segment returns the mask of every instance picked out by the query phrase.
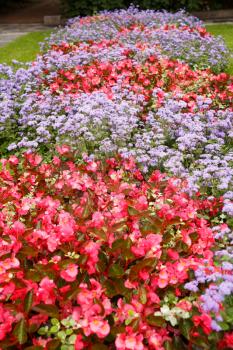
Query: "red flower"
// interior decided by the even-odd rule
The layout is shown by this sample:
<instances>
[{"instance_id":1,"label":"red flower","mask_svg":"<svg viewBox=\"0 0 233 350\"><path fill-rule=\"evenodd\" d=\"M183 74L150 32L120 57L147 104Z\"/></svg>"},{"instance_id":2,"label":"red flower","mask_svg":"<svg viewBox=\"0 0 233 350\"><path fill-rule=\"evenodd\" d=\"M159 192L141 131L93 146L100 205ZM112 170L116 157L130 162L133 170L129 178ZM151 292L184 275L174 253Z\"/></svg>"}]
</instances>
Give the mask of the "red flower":
<instances>
[{"instance_id":1,"label":"red flower","mask_svg":"<svg viewBox=\"0 0 233 350\"><path fill-rule=\"evenodd\" d=\"M212 321L211 317L207 314L203 314L199 316L193 316L193 320L194 324L196 327L200 326L203 330L206 335L210 334L212 330L211 327L211 321Z\"/></svg>"}]
</instances>

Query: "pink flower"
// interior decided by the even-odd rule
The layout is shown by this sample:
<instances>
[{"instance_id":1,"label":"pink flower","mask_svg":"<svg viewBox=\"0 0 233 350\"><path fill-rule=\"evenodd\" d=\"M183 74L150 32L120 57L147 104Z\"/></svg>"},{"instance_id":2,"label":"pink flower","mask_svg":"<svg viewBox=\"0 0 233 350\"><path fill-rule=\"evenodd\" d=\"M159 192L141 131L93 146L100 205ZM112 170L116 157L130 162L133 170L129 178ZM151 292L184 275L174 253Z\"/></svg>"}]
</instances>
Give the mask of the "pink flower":
<instances>
[{"instance_id":1,"label":"pink flower","mask_svg":"<svg viewBox=\"0 0 233 350\"><path fill-rule=\"evenodd\" d=\"M140 334L133 333L129 332L132 334L127 335L123 333L122 334L118 334L116 339L115 341L116 349L119 350L141 350L145 349L145 348L142 341L143 341L143 336Z\"/></svg>"},{"instance_id":2,"label":"pink flower","mask_svg":"<svg viewBox=\"0 0 233 350\"><path fill-rule=\"evenodd\" d=\"M44 277L41 281L39 285L40 286L38 290L36 295L37 297L37 301L38 303L42 302L46 304L54 304L56 300L55 292L56 288L56 284L52 280L47 277Z\"/></svg>"},{"instance_id":3,"label":"pink flower","mask_svg":"<svg viewBox=\"0 0 233 350\"><path fill-rule=\"evenodd\" d=\"M12 155L9 157L9 163L13 165L18 165L19 161L19 160L16 156Z\"/></svg>"},{"instance_id":4,"label":"pink flower","mask_svg":"<svg viewBox=\"0 0 233 350\"><path fill-rule=\"evenodd\" d=\"M92 218L92 222L91 222L93 227L100 228L103 226L104 222L104 217L102 213L100 212L95 212L94 214L93 212Z\"/></svg>"},{"instance_id":5,"label":"pink flower","mask_svg":"<svg viewBox=\"0 0 233 350\"><path fill-rule=\"evenodd\" d=\"M148 202L146 196L143 195L141 196L138 198L137 197L137 201L135 205L135 208L140 211L145 210L148 208Z\"/></svg>"},{"instance_id":6,"label":"pink flower","mask_svg":"<svg viewBox=\"0 0 233 350\"><path fill-rule=\"evenodd\" d=\"M87 170L92 172L96 172L98 168L98 164L95 162L89 162L86 168Z\"/></svg>"},{"instance_id":7,"label":"pink flower","mask_svg":"<svg viewBox=\"0 0 233 350\"><path fill-rule=\"evenodd\" d=\"M62 270L60 274L62 278L68 282L73 282L75 280L78 273L78 269L76 265L74 264L69 264L65 270Z\"/></svg>"},{"instance_id":8,"label":"pink flower","mask_svg":"<svg viewBox=\"0 0 233 350\"><path fill-rule=\"evenodd\" d=\"M136 256L141 257L146 255L148 257L154 257L159 258L161 255L161 248L160 244L162 240L162 236L158 234L149 234L144 238L138 239L132 247L131 250L135 255Z\"/></svg>"},{"instance_id":9,"label":"pink flower","mask_svg":"<svg viewBox=\"0 0 233 350\"><path fill-rule=\"evenodd\" d=\"M59 166L61 163L60 157L59 159L57 156L54 156L52 161L54 165Z\"/></svg>"},{"instance_id":10,"label":"pink flower","mask_svg":"<svg viewBox=\"0 0 233 350\"><path fill-rule=\"evenodd\" d=\"M20 221L15 221L13 225L12 226L12 230L13 232L17 237L22 235L25 231L25 225Z\"/></svg>"},{"instance_id":11,"label":"pink flower","mask_svg":"<svg viewBox=\"0 0 233 350\"><path fill-rule=\"evenodd\" d=\"M56 148L57 152L61 155L63 155L69 152L70 152L71 149L70 148L68 145L63 145L61 146L57 146Z\"/></svg>"},{"instance_id":12,"label":"pink flower","mask_svg":"<svg viewBox=\"0 0 233 350\"><path fill-rule=\"evenodd\" d=\"M186 311L190 311L192 309L192 305L191 302L190 302L186 300L181 300L176 306Z\"/></svg>"},{"instance_id":13,"label":"pink flower","mask_svg":"<svg viewBox=\"0 0 233 350\"><path fill-rule=\"evenodd\" d=\"M90 323L90 328L92 332L92 333L96 334L99 338L103 338L105 337L109 334L110 330L110 326L109 326L108 322L98 318L94 318Z\"/></svg>"},{"instance_id":14,"label":"pink flower","mask_svg":"<svg viewBox=\"0 0 233 350\"><path fill-rule=\"evenodd\" d=\"M159 288L164 288L168 285L168 281L169 277L167 271L164 269L160 271L159 275L158 284Z\"/></svg>"},{"instance_id":15,"label":"pink flower","mask_svg":"<svg viewBox=\"0 0 233 350\"><path fill-rule=\"evenodd\" d=\"M80 350L84 349L85 344L82 339L82 335L78 334L76 338L75 345L75 350Z\"/></svg>"},{"instance_id":16,"label":"pink flower","mask_svg":"<svg viewBox=\"0 0 233 350\"><path fill-rule=\"evenodd\" d=\"M148 340L149 344L151 347L151 349L158 350L164 350L163 343L166 339L164 339L161 335L154 331L153 331L151 335L149 335Z\"/></svg>"},{"instance_id":17,"label":"pink flower","mask_svg":"<svg viewBox=\"0 0 233 350\"><path fill-rule=\"evenodd\" d=\"M31 153L27 153L26 152L25 157L28 161L30 164L31 165L34 167L38 166L42 161L42 157L40 155Z\"/></svg>"}]
</instances>

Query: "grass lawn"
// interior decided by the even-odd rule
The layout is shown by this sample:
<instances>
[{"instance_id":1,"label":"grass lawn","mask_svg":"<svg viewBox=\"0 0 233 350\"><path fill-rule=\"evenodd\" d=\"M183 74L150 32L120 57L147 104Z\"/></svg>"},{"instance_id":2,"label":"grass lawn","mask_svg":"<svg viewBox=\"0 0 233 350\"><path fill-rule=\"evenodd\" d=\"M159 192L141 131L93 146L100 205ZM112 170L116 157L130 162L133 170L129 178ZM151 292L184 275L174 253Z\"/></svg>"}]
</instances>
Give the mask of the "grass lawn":
<instances>
[{"instance_id":1,"label":"grass lawn","mask_svg":"<svg viewBox=\"0 0 233 350\"><path fill-rule=\"evenodd\" d=\"M224 39L226 42L226 43L232 54L233 56L233 24L207 24L206 26L208 31L214 35L221 35ZM229 73L233 75L233 58L232 56L229 60L230 62L229 66L227 70Z\"/></svg>"},{"instance_id":2,"label":"grass lawn","mask_svg":"<svg viewBox=\"0 0 233 350\"><path fill-rule=\"evenodd\" d=\"M32 32L24 35L20 37L0 48L0 63L6 63L10 65L12 60L17 60L21 62L29 62L34 60L40 49L39 44L40 42L44 41L45 38L49 36L52 30L45 30L47 31Z\"/></svg>"}]
</instances>

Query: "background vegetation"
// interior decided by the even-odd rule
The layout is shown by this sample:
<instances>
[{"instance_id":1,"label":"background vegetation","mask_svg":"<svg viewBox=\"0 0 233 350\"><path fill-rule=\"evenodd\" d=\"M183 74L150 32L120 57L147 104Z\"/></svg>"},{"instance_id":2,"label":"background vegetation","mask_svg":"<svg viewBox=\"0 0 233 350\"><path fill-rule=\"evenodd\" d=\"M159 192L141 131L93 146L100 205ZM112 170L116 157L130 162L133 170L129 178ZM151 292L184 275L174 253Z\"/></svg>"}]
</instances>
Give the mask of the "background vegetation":
<instances>
[{"instance_id":1,"label":"background vegetation","mask_svg":"<svg viewBox=\"0 0 233 350\"><path fill-rule=\"evenodd\" d=\"M65 15L70 17L77 15L91 15L96 12L102 10L110 10L118 8L126 8L132 3L139 6L143 9L165 9L170 11L175 10L182 8L185 8L189 11L201 10L206 9L212 9L229 8L233 6L231 0L170 0L61 0L62 6L63 11Z\"/></svg>"}]
</instances>

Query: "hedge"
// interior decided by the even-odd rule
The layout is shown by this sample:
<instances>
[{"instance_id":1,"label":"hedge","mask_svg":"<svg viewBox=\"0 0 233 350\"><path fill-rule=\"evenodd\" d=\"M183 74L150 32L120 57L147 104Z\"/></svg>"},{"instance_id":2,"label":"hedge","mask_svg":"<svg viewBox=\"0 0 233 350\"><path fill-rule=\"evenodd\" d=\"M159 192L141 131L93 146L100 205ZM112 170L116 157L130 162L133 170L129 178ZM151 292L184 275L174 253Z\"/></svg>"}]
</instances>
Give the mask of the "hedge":
<instances>
[{"instance_id":1,"label":"hedge","mask_svg":"<svg viewBox=\"0 0 233 350\"><path fill-rule=\"evenodd\" d=\"M192 11L206 9L217 9L230 6L228 0L223 1L215 0L61 0L62 7L64 15L68 17L73 17L79 15L83 16L86 15L92 15L96 12L104 10L110 10L122 8L126 8L130 6L130 4L138 5L142 9L165 9L170 11L177 10L184 7L188 11Z\"/></svg>"}]
</instances>

